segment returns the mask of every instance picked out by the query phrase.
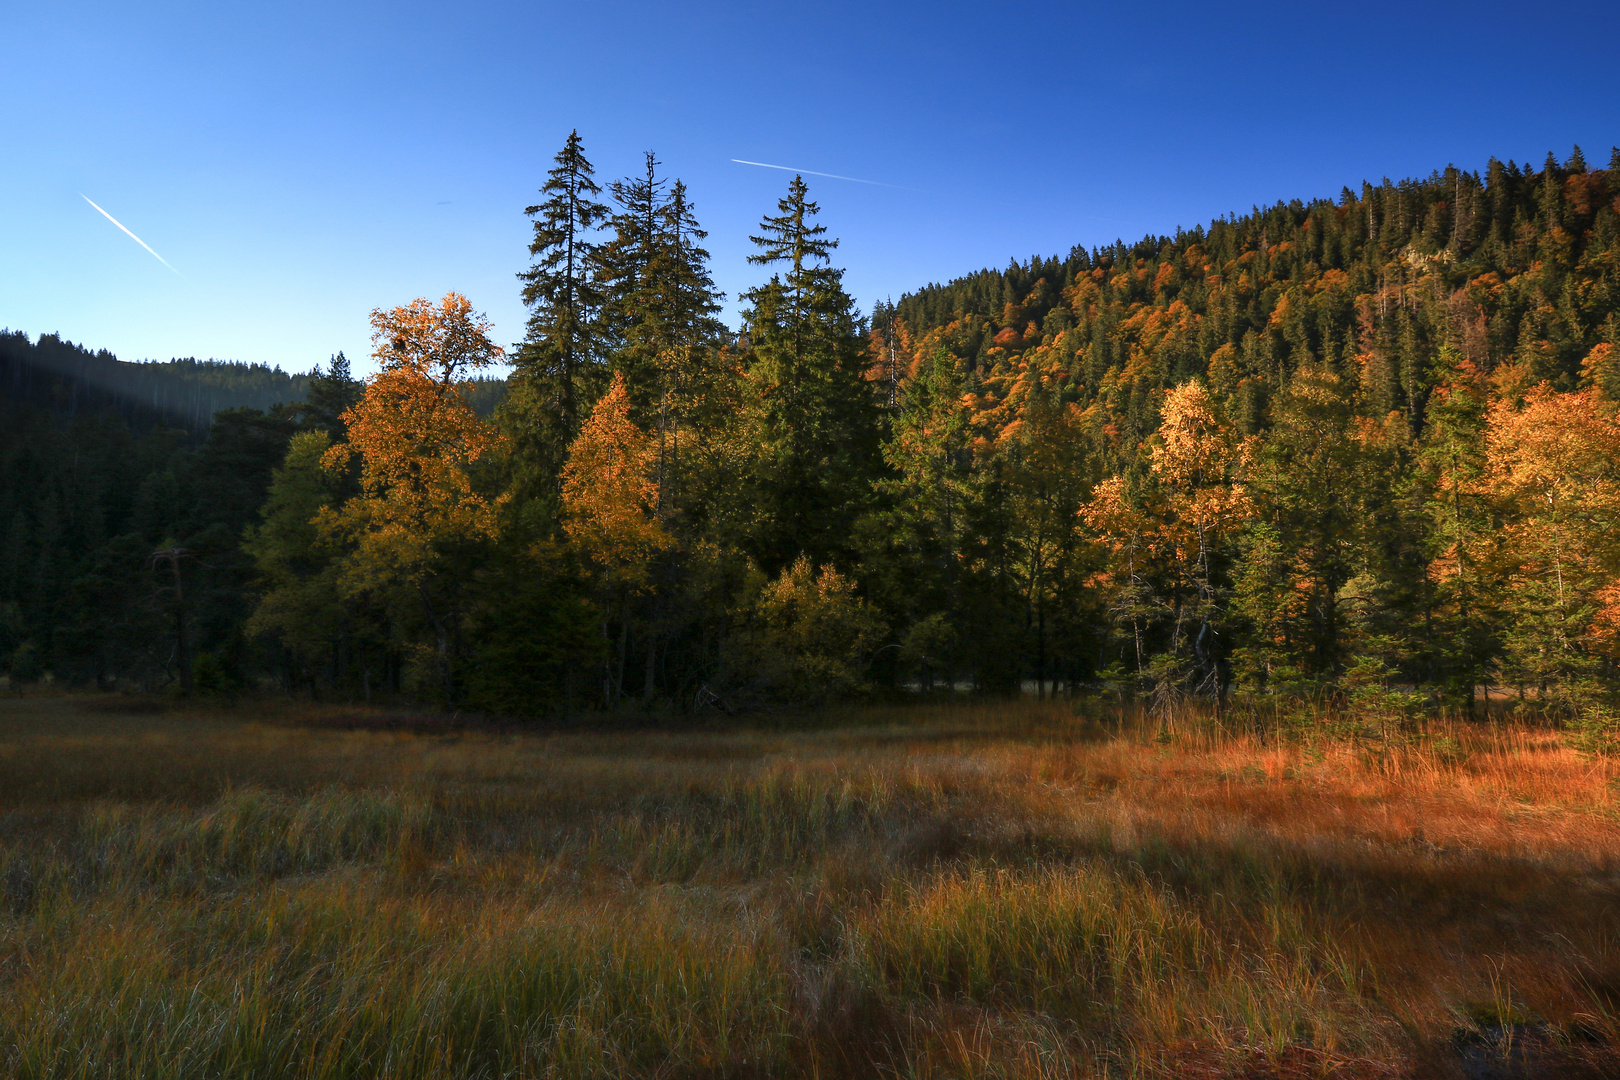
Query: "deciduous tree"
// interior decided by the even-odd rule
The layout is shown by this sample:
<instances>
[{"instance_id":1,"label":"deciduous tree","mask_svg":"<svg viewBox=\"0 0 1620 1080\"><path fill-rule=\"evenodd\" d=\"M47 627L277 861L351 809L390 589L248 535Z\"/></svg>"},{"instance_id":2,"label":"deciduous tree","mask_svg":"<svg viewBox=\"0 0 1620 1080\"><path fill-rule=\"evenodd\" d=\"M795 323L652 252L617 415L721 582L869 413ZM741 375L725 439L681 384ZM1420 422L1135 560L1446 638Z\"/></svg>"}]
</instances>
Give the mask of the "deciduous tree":
<instances>
[{"instance_id":1,"label":"deciduous tree","mask_svg":"<svg viewBox=\"0 0 1620 1080\"><path fill-rule=\"evenodd\" d=\"M359 458L359 494L322 514L323 525L352 544L341 579L345 589L357 595L398 588L414 593L433 639L431 648L440 692L448 700L455 699L454 661L459 642L460 592L454 566L467 552L496 539L500 508L509 494L491 495L480 489L478 469L505 448L503 438L465 400L469 374L496 362L504 352L487 337L490 325L462 295L452 292L436 303L421 298L406 306L372 312L374 356L381 370L368 382L364 396L345 416L349 439L328 449L324 459L329 469L345 469L352 457Z\"/></svg>"},{"instance_id":2,"label":"deciduous tree","mask_svg":"<svg viewBox=\"0 0 1620 1080\"><path fill-rule=\"evenodd\" d=\"M1601 631L1609 588L1620 572L1620 423L1592 391L1560 394L1545 384L1530 390L1522 407L1501 400L1490 409L1487 442L1488 480L1507 518L1504 534L1508 596L1505 641L1505 674L1512 681L1537 687L1548 706L1576 708L1589 693L1595 654L1603 645L1592 638L1595 619Z\"/></svg>"}]
</instances>

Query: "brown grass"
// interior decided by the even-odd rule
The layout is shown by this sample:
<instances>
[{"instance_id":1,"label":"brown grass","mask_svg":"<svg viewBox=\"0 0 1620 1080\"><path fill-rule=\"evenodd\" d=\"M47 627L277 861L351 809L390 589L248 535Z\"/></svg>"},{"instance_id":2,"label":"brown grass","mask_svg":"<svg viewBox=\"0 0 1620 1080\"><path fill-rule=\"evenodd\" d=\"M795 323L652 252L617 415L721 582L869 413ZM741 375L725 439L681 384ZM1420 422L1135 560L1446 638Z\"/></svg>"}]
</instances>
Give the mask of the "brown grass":
<instances>
[{"instance_id":1,"label":"brown grass","mask_svg":"<svg viewBox=\"0 0 1620 1080\"><path fill-rule=\"evenodd\" d=\"M0 1073L15 1076L647 1076L1343 1076L1615 1075L1620 1072L1620 842L1614 762L1580 756L1554 732L1521 726L1436 725L1420 736L1297 724L1288 734L1220 734L1188 717L1172 728L1078 716L1071 706L1034 703L873 708L758 727L532 732L455 727L428 716L257 703L226 709L133 708L121 699L42 698L0 700Z\"/></svg>"}]
</instances>

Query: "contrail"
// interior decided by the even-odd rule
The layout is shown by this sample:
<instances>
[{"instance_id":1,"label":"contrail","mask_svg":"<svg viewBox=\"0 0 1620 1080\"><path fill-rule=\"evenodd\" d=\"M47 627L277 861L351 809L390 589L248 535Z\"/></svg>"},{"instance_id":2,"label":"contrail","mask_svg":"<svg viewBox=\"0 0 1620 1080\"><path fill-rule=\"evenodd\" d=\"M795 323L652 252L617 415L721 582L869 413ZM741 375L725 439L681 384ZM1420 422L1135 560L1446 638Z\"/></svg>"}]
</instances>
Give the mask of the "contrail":
<instances>
[{"instance_id":1,"label":"contrail","mask_svg":"<svg viewBox=\"0 0 1620 1080\"><path fill-rule=\"evenodd\" d=\"M117 227L156 258L164 265L178 275L179 272L148 245L100 206L81 193L82 198Z\"/></svg>"},{"instance_id":2,"label":"contrail","mask_svg":"<svg viewBox=\"0 0 1620 1080\"><path fill-rule=\"evenodd\" d=\"M729 159L733 162L748 165L823 177L901 190L918 190L897 185L828 173L744 160L740 159Z\"/></svg>"}]
</instances>

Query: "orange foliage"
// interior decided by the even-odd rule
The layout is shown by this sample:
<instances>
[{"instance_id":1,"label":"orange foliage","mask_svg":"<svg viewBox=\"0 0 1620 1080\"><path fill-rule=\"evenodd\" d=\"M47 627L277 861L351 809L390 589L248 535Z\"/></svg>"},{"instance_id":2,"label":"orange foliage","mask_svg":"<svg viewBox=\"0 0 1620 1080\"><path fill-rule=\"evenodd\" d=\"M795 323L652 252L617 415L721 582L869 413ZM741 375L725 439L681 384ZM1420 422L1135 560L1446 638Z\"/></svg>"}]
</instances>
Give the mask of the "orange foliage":
<instances>
[{"instance_id":1,"label":"orange foliage","mask_svg":"<svg viewBox=\"0 0 1620 1080\"><path fill-rule=\"evenodd\" d=\"M358 454L361 492L336 511L324 511L321 521L328 530L349 535L359 543L350 573L351 584L363 587L378 574L416 580L426 571L440 545L472 538L493 538L497 531L497 511L508 495L489 500L476 490L470 466L501 449L504 442L494 427L479 417L463 397L465 374L496 362L503 350L488 339L489 324L461 294L451 292L436 304L420 297L409 305L371 312L373 355L383 369L369 381L362 400L345 414L349 441L332 447L323 458L327 469L342 470Z\"/></svg>"},{"instance_id":2,"label":"orange foliage","mask_svg":"<svg viewBox=\"0 0 1620 1080\"><path fill-rule=\"evenodd\" d=\"M596 405L573 444L562 475L562 500L567 515L564 526L570 537L586 551L594 561L631 586L643 585L651 558L674 545L657 516L659 489L656 479L657 444L631 420L628 394L622 375L616 374L612 385Z\"/></svg>"},{"instance_id":3,"label":"orange foliage","mask_svg":"<svg viewBox=\"0 0 1620 1080\"><path fill-rule=\"evenodd\" d=\"M1153 519L1133 502L1129 495L1124 478L1115 476L1101 481L1094 487L1091 498L1080 511L1080 516L1116 555L1122 555L1152 542L1155 530Z\"/></svg>"},{"instance_id":4,"label":"orange foliage","mask_svg":"<svg viewBox=\"0 0 1620 1080\"><path fill-rule=\"evenodd\" d=\"M1609 397L1605 388L1620 380L1620 355L1616 355L1612 343L1603 342L1594 346L1582 363L1582 373L1583 379L1593 384L1599 393Z\"/></svg>"},{"instance_id":5,"label":"orange foliage","mask_svg":"<svg viewBox=\"0 0 1620 1080\"><path fill-rule=\"evenodd\" d=\"M1620 423L1600 406L1593 392L1558 393L1545 383L1528 391L1523 409L1515 409L1510 401L1500 401L1491 409L1488 453L1494 479L1500 490L1525 497L1548 507L1576 502L1592 508L1620 509Z\"/></svg>"},{"instance_id":6,"label":"orange foliage","mask_svg":"<svg viewBox=\"0 0 1620 1080\"><path fill-rule=\"evenodd\" d=\"M1007 327L996 334L994 341L997 346L1017 348L1022 345L1022 334L1011 327Z\"/></svg>"},{"instance_id":7,"label":"orange foliage","mask_svg":"<svg viewBox=\"0 0 1620 1080\"><path fill-rule=\"evenodd\" d=\"M1209 551L1219 538L1249 518L1253 503L1240 480L1249 467L1251 451L1215 413L1208 391L1198 382L1190 380L1166 393L1158 442L1150 450L1150 467L1165 489L1167 513L1160 527L1163 544L1173 549L1185 573L1196 582L1207 575Z\"/></svg>"},{"instance_id":8,"label":"orange foliage","mask_svg":"<svg viewBox=\"0 0 1620 1080\"><path fill-rule=\"evenodd\" d=\"M1487 443L1488 480L1512 519L1504 533L1514 570L1514 586L1539 581L1561 611L1574 611L1582 602L1595 604L1598 612L1590 628L1596 648L1612 650L1620 620L1620 592L1612 581L1620 567L1620 422L1592 391L1560 394L1544 383L1529 391L1522 409L1505 399L1490 410Z\"/></svg>"},{"instance_id":9,"label":"orange foliage","mask_svg":"<svg viewBox=\"0 0 1620 1080\"><path fill-rule=\"evenodd\" d=\"M1590 627L1590 632L1594 648L1599 652L1612 658L1620 659L1620 579L1617 579L1595 593L1594 598L1597 608Z\"/></svg>"}]
</instances>

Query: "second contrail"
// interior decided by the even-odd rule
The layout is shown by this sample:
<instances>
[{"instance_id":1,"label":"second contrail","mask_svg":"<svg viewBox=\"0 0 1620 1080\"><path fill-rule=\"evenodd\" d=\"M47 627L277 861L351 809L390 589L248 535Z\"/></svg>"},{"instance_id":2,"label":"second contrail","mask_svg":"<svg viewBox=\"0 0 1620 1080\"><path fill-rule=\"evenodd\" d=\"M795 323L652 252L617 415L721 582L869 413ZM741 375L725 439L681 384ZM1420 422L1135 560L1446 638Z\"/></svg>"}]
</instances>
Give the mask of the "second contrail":
<instances>
[{"instance_id":1,"label":"second contrail","mask_svg":"<svg viewBox=\"0 0 1620 1080\"><path fill-rule=\"evenodd\" d=\"M735 163L780 170L865 184L901 190L914 190L891 184L811 170L793 168L784 166L737 159L729 159Z\"/></svg>"},{"instance_id":2,"label":"second contrail","mask_svg":"<svg viewBox=\"0 0 1620 1080\"><path fill-rule=\"evenodd\" d=\"M108 220L155 257L161 263L178 275L178 271L136 235L96 203L81 192L81 197Z\"/></svg>"}]
</instances>

